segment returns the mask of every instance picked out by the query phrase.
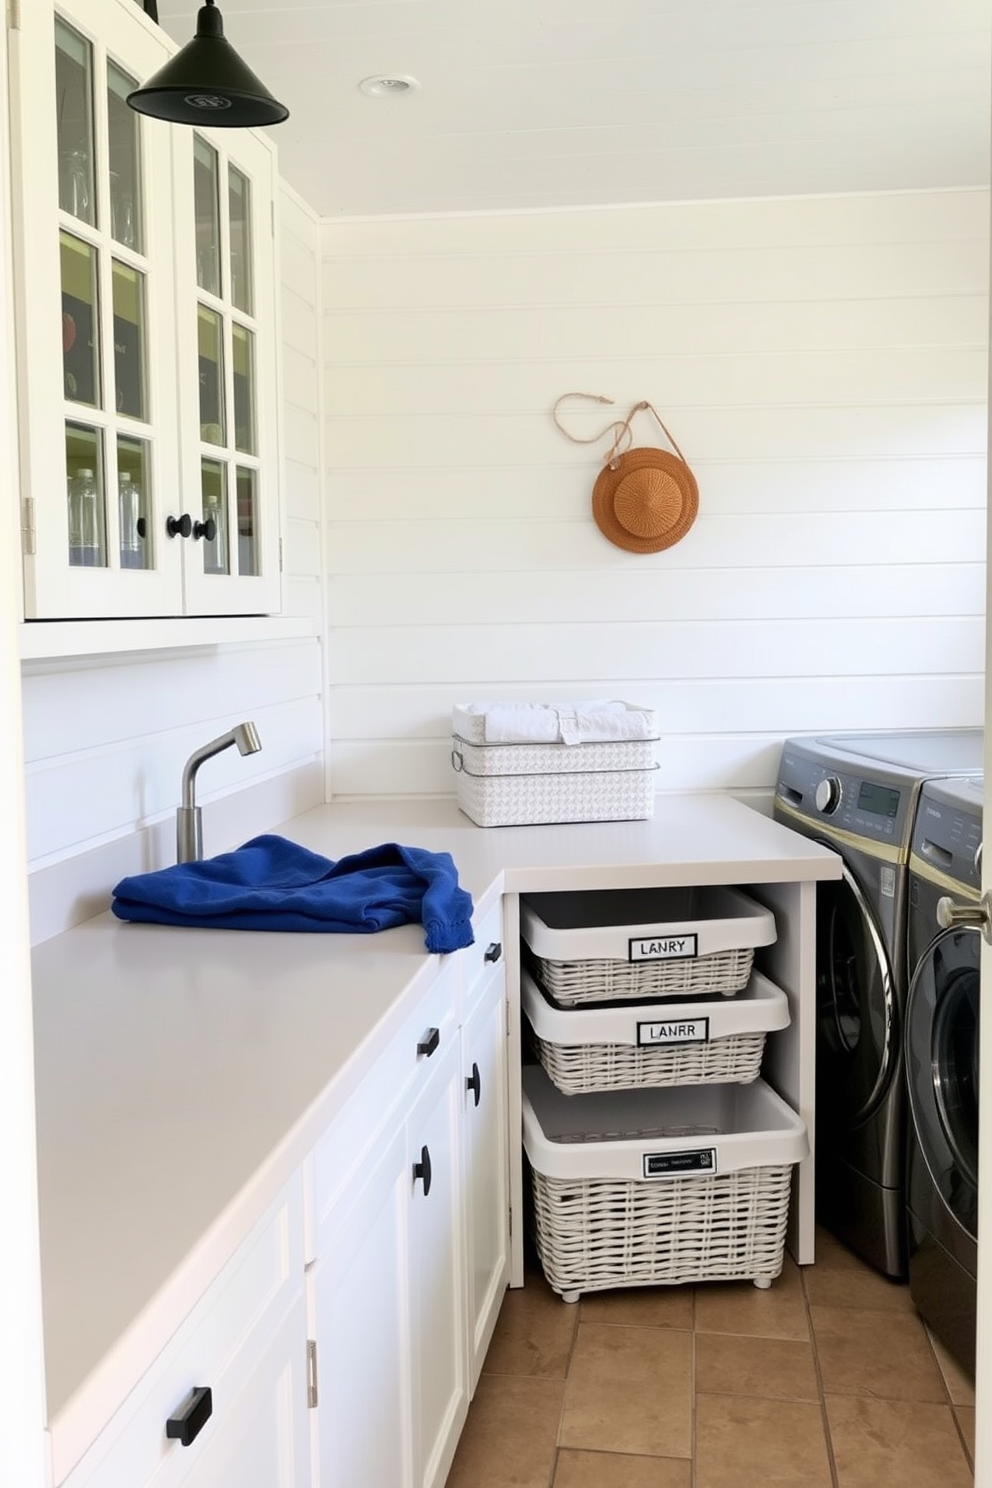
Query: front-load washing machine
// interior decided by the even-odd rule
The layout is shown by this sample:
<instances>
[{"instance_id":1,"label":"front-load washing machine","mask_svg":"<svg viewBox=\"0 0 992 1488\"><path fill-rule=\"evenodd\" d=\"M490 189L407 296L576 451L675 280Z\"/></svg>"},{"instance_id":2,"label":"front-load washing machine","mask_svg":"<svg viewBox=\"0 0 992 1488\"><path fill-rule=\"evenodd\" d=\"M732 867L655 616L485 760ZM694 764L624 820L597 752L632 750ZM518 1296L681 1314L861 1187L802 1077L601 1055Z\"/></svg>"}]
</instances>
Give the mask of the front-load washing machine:
<instances>
[{"instance_id":1,"label":"front-load washing machine","mask_svg":"<svg viewBox=\"0 0 992 1488\"><path fill-rule=\"evenodd\" d=\"M946 896L959 904L977 904L981 897L982 781L930 781L921 792L909 866L908 954L912 974L907 1005L905 1054L910 1113L907 1170L907 1202L910 1291L917 1310L946 1347L972 1374L975 1366L978 1176L980 931L973 927L941 928L936 906Z\"/></svg>"},{"instance_id":2,"label":"front-load washing machine","mask_svg":"<svg viewBox=\"0 0 992 1488\"><path fill-rule=\"evenodd\" d=\"M775 818L842 854L843 879L817 885L816 979L817 999L815 1150L816 1213L821 1222L878 1269L893 1278L905 1279L908 1269L905 1191L907 1112L902 1043L908 985L906 951L909 852L918 798L924 780L981 774L984 735L979 729L920 733L850 734L788 739L783 747L774 804Z\"/></svg>"}]
</instances>

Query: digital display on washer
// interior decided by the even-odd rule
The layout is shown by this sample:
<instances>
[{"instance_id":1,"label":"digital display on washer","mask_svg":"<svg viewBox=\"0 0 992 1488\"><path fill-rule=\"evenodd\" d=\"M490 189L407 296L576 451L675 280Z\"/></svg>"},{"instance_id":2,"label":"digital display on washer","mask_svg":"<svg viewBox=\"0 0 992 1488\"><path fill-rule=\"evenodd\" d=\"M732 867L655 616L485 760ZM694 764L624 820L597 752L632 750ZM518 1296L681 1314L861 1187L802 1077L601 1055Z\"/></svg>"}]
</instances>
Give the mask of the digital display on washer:
<instances>
[{"instance_id":1,"label":"digital display on washer","mask_svg":"<svg viewBox=\"0 0 992 1488\"><path fill-rule=\"evenodd\" d=\"M859 809L888 818L894 818L898 810L900 798L899 790L864 781L860 787L857 804Z\"/></svg>"}]
</instances>

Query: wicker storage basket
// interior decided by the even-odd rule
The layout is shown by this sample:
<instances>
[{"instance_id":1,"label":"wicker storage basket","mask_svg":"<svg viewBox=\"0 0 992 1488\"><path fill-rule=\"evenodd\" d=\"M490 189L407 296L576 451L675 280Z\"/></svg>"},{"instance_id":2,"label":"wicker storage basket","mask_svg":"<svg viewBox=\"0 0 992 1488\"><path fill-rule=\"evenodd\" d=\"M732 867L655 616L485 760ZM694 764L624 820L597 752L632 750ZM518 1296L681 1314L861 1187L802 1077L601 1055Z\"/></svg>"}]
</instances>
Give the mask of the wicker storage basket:
<instances>
[{"instance_id":1,"label":"wicker storage basket","mask_svg":"<svg viewBox=\"0 0 992 1488\"><path fill-rule=\"evenodd\" d=\"M456 797L459 807L477 826L494 826L647 819L654 811L658 721L653 711L627 706L651 737L580 743L486 743L484 714L470 711L466 704L453 709L451 758L456 780Z\"/></svg>"},{"instance_id":2,"label":"wicker storage basket","mask_svg":"<svg viewBox=\"0 0 992 1488\"><path fill-rule=\"evenodd\" d=\"M522 1007L531 1029L536 1056L557 1088L567 1094L628 1088L737 1082L746 1084L759 1076L767 1032L787 1027L791 1018L785 993L756 971L740 996L716 1002L678 1002L659 1017L658 1006L621 1004L592 1008L560 1009L551 1004L533 979L523 970L521 980Z\"/></svg>"},{"instance_id":3,"label":"wicker storage basket","mask_svg":"<svg viewBox=\"0 0 992 1488\"><path fill-rule=\"evenodd\" d=\"M805 1123L761 1080L748 1084L566 1096L556 1090L539 1064L523 1069L523 1133L533 1192L535 1244L549 1285L570 1302L584 1292L641 1285L739 1280L767 1288L782 1269L793 1166L809 1154Z\"/></svg>"},{"instance_id":4,"label":"wicker storage basket","mask_svg":"<svg viewBox=\"0 0 992 1488\"><path fill-rule=\"evenodd\" d=\"M777 937L773 914L735 888L718 886L694 888L657 888L530 895L520 901L521 934L533 957L543 989L562 1007L616 1000L637 1001L653 998L715 994L732 996L746 985L751 972L755 948L773 943Z\"/></svg>"}]
</instances>

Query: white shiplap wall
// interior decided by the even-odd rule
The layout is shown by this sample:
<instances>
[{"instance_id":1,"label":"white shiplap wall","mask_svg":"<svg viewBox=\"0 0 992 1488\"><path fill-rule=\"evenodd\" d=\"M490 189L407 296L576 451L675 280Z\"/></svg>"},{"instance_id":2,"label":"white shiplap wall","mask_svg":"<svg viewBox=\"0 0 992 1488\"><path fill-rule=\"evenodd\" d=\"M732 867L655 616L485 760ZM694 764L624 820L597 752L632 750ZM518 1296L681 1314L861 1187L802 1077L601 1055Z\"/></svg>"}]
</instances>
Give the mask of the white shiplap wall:
<instances>
[{"instance_id":1,"label":"white shiplap wall","mask_svg":"<svg viewBox=\"0 0 992 1488\"><path fill-rule=\"evenodd\" d=\"M22 676L25 752L25 786L32 934L35 942L108 907L110 888L125 873L161 867L175 860L175 821L183 764L195 748L245 718L255 720L262 742L262 752L244 759L231 749L208 762L197 775L198 800L203 807L205 849L210 853L224 850L323 799L323 582L320 563L321 372L318 351L319 316L318 225L310 210L286 187L280 191L279 218L283 502L284 613L314 618L314 638L98 657L68 662L25 663Z\"/></svg>"},{"instance_id":2,"label":"white shiplap wall","mask_svg":"<svg viewBox=\"0 0 992 1488\"><path fill-rule=\"evenodd\" d=\"M562 700L615 695L659 709L664 727L659 787L761 789L773 784L782 737L797 731L976 725L982 722L989 195L978 190L703 203L608 210L326 223L322 226L328 571L329 791L334 794L451 792L448 734L452 702L483 699ZM674 434L700 482L700 517L682 544L652 556L633 556L609 544L592 522L588 498L607 445L577 446L556 430L550 412L559 394L575 389L614 397L618 411L649 398ZM574 404L564 417L578 434L601 428L611 414ZM636 444L664 443L649 414L634 423Z\"/></svg>"}]
</instances>

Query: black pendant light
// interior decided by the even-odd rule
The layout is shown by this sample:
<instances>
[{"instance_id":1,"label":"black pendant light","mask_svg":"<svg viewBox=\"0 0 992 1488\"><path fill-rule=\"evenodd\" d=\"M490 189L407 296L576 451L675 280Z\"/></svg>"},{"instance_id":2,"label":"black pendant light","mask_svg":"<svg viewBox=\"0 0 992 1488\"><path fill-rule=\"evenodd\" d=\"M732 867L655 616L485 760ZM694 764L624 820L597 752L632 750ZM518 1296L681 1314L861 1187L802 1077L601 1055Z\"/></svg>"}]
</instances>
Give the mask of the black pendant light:
<instances>
[{"instance_id":1,"label":"black pendant light","mask_svg":"<svg viewBox=\"0 0 992 1488\"><path fill-rule=\"evenodd\" d=\"M139 88L127 95L126 103L135 111L174 123L218 127L252 127L283 122L290 112L271 95L224 37L222 16L213 0L207 0L199 10L195 37Z\"/></svg>"}]
</instances>

